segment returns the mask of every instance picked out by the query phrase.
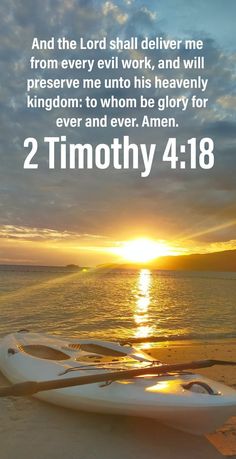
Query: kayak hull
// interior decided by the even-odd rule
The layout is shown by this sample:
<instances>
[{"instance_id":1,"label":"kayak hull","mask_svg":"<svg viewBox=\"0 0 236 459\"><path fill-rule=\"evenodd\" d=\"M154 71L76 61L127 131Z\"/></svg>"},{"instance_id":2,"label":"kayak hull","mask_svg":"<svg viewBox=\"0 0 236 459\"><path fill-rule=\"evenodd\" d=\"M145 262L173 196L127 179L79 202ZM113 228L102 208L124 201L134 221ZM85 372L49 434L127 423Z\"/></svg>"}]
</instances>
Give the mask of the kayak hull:
<instances>
[{"instance_id":1,"label":"kayak hull","mask_svg":"<svg viewBox=\"0 0 236 459\"><path fill-rule=\"evenodd\" d=\"M225 385L196 374L189 373L161 375L163 376L151 375L151 367L149 375L141 376L131 379L116 381L109 383L96 383L41 392L34 394L38 399L67 408L92 412L105 413L120 415L139 416L155 419L169 426L195 434L205 434L213 431L220 426L232 415L236 414L236 391ZM0 370L11 383L17 383L27 381L39 381L69 378L113 371L118 369L137 368L152 364L151 358L143 356L131 348L127 350L129 357L113 357L120 352L126 353L126 348L115 344L102 341L88 340L75 340L65 339L39 334L23 332L7 335L0 344ZM93 352L81 351L82 346L86 348L92 345L97 350L101 343L104 348L112 347L113 358L108 357L104 358ZM213 395L204 391L193 392L184 388L185 384L200 381L213 388ZM35 356L35 350L41 353L44 346L57 352L60 358L54 359L43 356ZM66 359L62 359L60 353L66 354Z\"/></svg>"},{"instance_id":2,"label":"kayak hull","mask_svg":"<svg viewBox=\"0 0 236 459\"><path fill-rule=\"evenodd\" d=\"M49 391L55 393L53 394L46 392L35 395L37 398L56 405L75 410L93 412L107 414L143 417L154 419L164 424L174 428L180 430L196 435L203 435L211 433L224 424L225 421L236 412L236 402L234 406L210 406L202 407L190 406L182 408L174 405L168 406L165 404L161 405L153 404L143 406L141 403L124 402L115 404L114 400L111 402L105 401L99 402L97 399L85 398L83 394L78 395L74 389L69 396L68 389L64 389L65 393L56 394L59 390Z\"/></svg>"}]
</instances>

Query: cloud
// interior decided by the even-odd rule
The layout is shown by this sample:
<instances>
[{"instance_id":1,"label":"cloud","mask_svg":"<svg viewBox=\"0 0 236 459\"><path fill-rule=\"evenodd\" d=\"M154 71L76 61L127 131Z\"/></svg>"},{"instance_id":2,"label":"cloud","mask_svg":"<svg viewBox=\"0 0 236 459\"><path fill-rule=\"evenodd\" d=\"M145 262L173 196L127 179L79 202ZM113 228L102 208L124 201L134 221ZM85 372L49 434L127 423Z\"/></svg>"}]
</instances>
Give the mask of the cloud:
<instances>
[{"instance_id":1,"label":"cloud","mask_svg":"<svg viewBox=\"0 0 236 459\"><path fill-rule=\"evenodd\" d=\"M156 11L152 11L148 8L146 6L142 6L140 10L142 12L152 21L156 20L157 16L157 12Z\"/></svg>"},{"instance_id":2,"label":"cloud","mask_svg":"<svg viewBox=\"0 0 236 459\"><path fill-rule=\"evenodd\" d=\"M235 96L231 94L232 95L225 95L221 97L217 100L218 104L225 109L227 109L235 111L236 101L236 94Z\"/></svg>"},{"instance_id":3,"label":"cloud","mask_svg":"<svg viewBox=\"0 0 236 459\"><path fill-rule=\"evenodd\" d=\"M126 5L131 6L134 2L134 0L123 0Z\"/></svg>"},{"instance_id":4,"label":"cloud","mask_svg":"<svg viewBox=\"0 0 236 459\"><path fill-rule=\"evenodd\" d=\"M80 234L75 232L69 231L59 231L55 229L40 228L11 225L2 225L0 228L0 239L16 240L35 241L58 242L60 241L64 243L69 242L77 242L77 244L90 244L95 241L98 243L107 244L111 244L111 240L101 235L93 234Z\"/></svg>"},{"instance_id":5,"label":"cloud","mask_svg":"<svg viewBox=\"0 0 236 459\"><path fill-rule=\"evenodd\" d=\"M205 43L204 52L206 67L202 73L209 81L206 97L210 98L207 110L191 110L181 114L176 110L167 110L161 115L177 117L180 129L83 129L58 129L55 125L56 116L90 116L91 112L84 107L80 110L60 110L49 113L42 110L33 111L25 108L26 77L35 77L35 72L29 68L28 61L32 53L31 48L32 39L36 36L43 39L61 36L77 39L81 36L88 39L106 36L108 40L117 37L128 39L135 35L148 37L153 39L157 36L170 37L175 33L168 28L168 20L177 21L172 2L161 2L156 6L151 2L111 1L104 2L79 0L56 1L52 9L52 2L45 0L43 9L40 1L24 0L2 0L0 8L2 27L0 31L1 77L2 86L0 119L1 123L0 216L4 230L0 237L36 240L68 240L84 238L84 234L98 234L112 240L145 233L162 238L174 237L183 232L197 232L198 228L211 227L222 221L230 221L235 210L235 141L236 118L234 108L235 102L235 54L210 33L195 21L196 7L193 1L186 13L190 21L186 32L186 17L182 18L184 9L182 3L177 15L182 35L188 38L202 37ZM48 170L48 155L42 139L46 135L65 135L71 143L110 143L113 138L127 135L137 143L157 143L158 151L150 177L141 180L139 171L80 171ZM213 137L215 141L215 167L210 170L171 170L168 164L161 164L161 158L168 137L178 137L178 144L186 143L189 138ZM39 140L39 150L36 156L40 168L36 171L23 171L23 164L26 154L23 142L29 135ZM167 93L163 90L153 92L146 89L109 90L102 87L96 95L107 98L113 94L118 98L129 96L164 97ZM86 77L86 70L59 71L54 74L47 70L37 71L37 77L49 78ZM79 58L89 56L80 52L49 50L45 53L39 51L36 56ZM114 116L134 116L140 123L144 112L138 107L135 111L116 109L106 110L109 119ZM235 228L229 227L214 235L200 236L214 239L218 237L219 242L233 239ZM165 57L164 51L149 50L140 52L140 57L145 55L154 62ZM182 69L176 70L156 69L161 78L183 76ZM120 73L112 69L97 72L100 79L118 77ZM191 97L196 91L170 90L171 97ZM110 59L114 53L110 51L95 50L90 56ZM131 79L136 75L141 78L144 72L137 70L131 70L126 73ZM205 7L206 18L213 21L212 13ZM88 95L87 90L80 89L79 95L82 99ZM121 55L130 58L134 57L133 52L128 50ZM196 76L196 72L189 70L184 74L190 78ZM180 49L180 56L196 55ZM44 92L50 96L56 96L57 90ZM105 115L105 111L98 107L97 116ZM233 20L228 9L229 28ZM169 54L176 57L179 53L174 50ZM76 96L78 91L70 91L71 97ZM149 111L157 118L161 113ZM96 92L91 90L88 96L93 97ZM194 14L189 18L190 8ZM65 90L63 96L69 95Z\"/></svg>"},{"instance_id":6,"label":"cloud","mask_svg":"<svg viewBox=\"0 0 236 459\"><path fill-rule=\"evenodd\" d=\"M116 20L121 25L127 22L128 16L128 14L122 11L117 5L110 1L106 1L103 5L102 7L103 15L106 16L111 16L111 18Z\"/></svg>"}]
</instances>

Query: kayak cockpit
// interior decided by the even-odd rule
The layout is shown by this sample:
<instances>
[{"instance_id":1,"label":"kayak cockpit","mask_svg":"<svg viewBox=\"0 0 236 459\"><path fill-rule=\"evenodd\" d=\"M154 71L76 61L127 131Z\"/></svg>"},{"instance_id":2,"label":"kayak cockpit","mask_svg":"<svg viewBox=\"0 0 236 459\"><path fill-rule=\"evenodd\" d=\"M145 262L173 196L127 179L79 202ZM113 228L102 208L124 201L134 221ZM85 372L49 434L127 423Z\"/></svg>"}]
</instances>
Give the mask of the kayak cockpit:
<instances>
[{"instance_id":1,"label":"kayak cockpit","mask_svg":"<svg viewBox=\"0 0 236 459\"><path fill-rule=\"evenodd\" d=\"M95 359L99 359L99 361L125 361L148 362L153 362L153 358L149 355L141 350L135 348L131 346L123 345L106 341L90 340L81 340L80 342L74 343L70 343L68 346L69 349L73 351L77 351L77 356L76 354L75 360L80 360L82 361L91 360L98 361Z\"/></svg>"},{"instance_id":2,"label":"kayak cockpit","mask_svg":"<svg viewBox=\"0 0 236 459\"><path fill-rule=\"evenodd\" d=\"M26 353L34 357L50 360L56 360L60 361L63 360L67 360L71 358L72 357L65 353L60 350L44 345L35 344L32 344L28 345L22 345L18 346L19 351L22 352Z\"/></svg>"},{"instance_id":3,"label":"kayak cockpit","mask_svg":"<svg viewBox=\"0 0 236 459\"><path fill-rule=\"evenodd\" d=\"M129 364L137 362L153 362L153 359L149 355L142 351L127 345L123 346L118 343L113 343L104 341L92 340L82 340L75 342L63 342L60 340L51 344L49 339L44 343L27 343L28 335L24 341L17 344L17 351L11 348L7 349L9 354L19 352L30 355L35 358L56 361L62 361L71 360L88 363L110 363L114 362L127 363Z\"/></svg>"},{"instance_id":4,"label":"kayak cockpit","mask_svg":"<svg viewBox=\"0 0 236 459\"><path fill-rule=\"evenodd\" d=\"M109 346L110 347L99 344L93 343L76 344L77 343L74 344L70 344L69 346L71 349L75 349L80 351L84 351L89 353L96 354L103 356L118 357L123 357L127 356L127 352L125 350L121 349L115 349Z\"/></svg>"},{"instance_id":5,"label":"kayak cockpit","mask_svg":"<svg viewBox=\"0 0 236 459\"><path fill-rule=\"evenodd\" d=\"M96 339L63 339L48 335L41 335L22 330L12 337L8 349L8 354L14 354L19 352L35 358L60 362L70 360L76 362L95 363L110 363L117 362L130 365L137 363L143 364L148 363L157 363L152 356L140 349L134 347L127 343L125 344Z\"/></svg>"}]
</instances>

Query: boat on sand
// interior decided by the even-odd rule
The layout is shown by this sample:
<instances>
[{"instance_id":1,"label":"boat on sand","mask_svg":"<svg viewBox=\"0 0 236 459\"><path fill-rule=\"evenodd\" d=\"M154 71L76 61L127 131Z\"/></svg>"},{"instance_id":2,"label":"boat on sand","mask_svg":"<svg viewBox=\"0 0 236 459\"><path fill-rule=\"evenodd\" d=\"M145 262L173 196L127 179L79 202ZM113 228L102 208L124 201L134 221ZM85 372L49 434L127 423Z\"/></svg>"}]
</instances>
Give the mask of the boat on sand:
<instances>
[{"instance_id":1,"label":"boat on sand","mask_svg":"<svg viewBox=\"0 0 236 459\"><path fill-rule=\"evenodd\" d=\"M25 383L27 381L37 382L38 388L28 393L40 399L53 404L76 410L152 418L171 427L195 434L203 434L211 432L222 425L230 416L236 414L236 391L232 388L193 372L181 370L190 367L182 364L176 371L166 371L179 366L164 365L160 362L155 360L148 353L129 345L123 345L113 342L91 339L64 338L23 330L16 333L5 336L0 343L0 369L6 378L13 384ZM69 387L63 387L67 382Z\"/></svg>"}]
</instances>

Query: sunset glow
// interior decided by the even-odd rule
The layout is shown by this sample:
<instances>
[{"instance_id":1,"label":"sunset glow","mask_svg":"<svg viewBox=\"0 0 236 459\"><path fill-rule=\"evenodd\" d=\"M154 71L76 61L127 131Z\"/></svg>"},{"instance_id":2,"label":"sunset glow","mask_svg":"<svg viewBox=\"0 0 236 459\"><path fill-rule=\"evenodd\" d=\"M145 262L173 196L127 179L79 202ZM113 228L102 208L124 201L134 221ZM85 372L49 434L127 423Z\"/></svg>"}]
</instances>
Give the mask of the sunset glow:
<instances>
[{"instance_id":1,"label":"sunset glow","mask_svg":"<svg viewBox=\"0 0 236 459\"><path fill-rule=\"evenodd\" d=\"M122 243L124 244L116 250L117 254L121 256L125 260L135 263L144 263L149 262L161 256L166 256L171 254L171 249L166 243L162 242L156 242L150 239L142 238L133 240Z\"/></svg>"},{"instance_id":2,"label":"sunset glow","mask_svg":"<svg viewBox=\"0 0 236 459\"><path fill-rule=\"evenodd\" d=\"M2 225L0 228L0 238L1 264L42 265L59 265L75 264L85 267L94 267L101 264L120 263L130 262L131 263L150 263L157 259L159 264L162 257L168 256L197 254L204 254L236 249L236 238L225 241L199 241L197 238L197 233L176 234L176 237L167 233L168 239L161 238L159 233L156 239L144 235L130 239L126 238L120 240L118 234L113 234L109 236L87 233L81 233L73 231L60 231L56 229L8 225ZM208 235L217 231L219 227L214 227L205 231ZM227 223L227 228L231 227L235 221L231 221ZM223 223L220 227L222 231Z\"/></svg>"}]
</instances>

